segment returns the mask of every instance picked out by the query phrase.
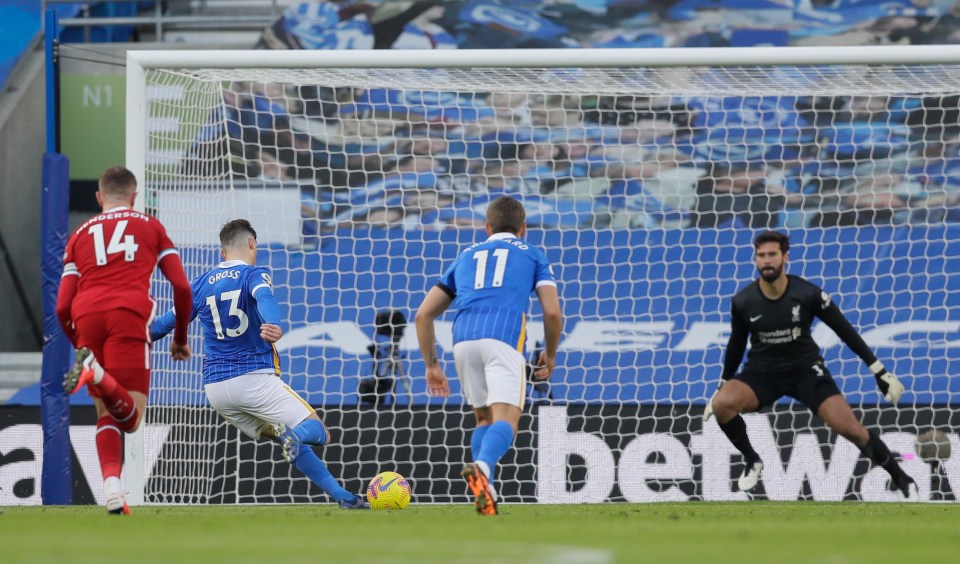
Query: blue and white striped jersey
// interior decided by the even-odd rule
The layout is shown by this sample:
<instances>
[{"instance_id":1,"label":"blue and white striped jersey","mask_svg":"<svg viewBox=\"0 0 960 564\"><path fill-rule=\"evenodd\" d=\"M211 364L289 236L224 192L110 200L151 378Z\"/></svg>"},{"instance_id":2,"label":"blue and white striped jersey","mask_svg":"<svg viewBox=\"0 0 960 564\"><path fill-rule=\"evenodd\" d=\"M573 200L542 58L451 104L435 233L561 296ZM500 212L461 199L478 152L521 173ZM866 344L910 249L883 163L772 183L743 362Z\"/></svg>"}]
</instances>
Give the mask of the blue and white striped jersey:
<instances>
[{"instance_id":1,"label":"blue and white striped jersey","mask_svg":"<svg viewBox=\"0 0 960 564\"><path fill-rule=\"evenodd\" d=\"M280 324L279 307L273 294L271 277L265 268L249 265L242 261L234 260L220 263L216 268L197 278L192 284L193 308L191 319L200 318L203 335L203 376L205 384L222 381L255 371L276 374L280 373L279 357L274 346L261 338L260 329L262 323ZM164 336L172 329L174 321L173 310L153 321L151 332L154 341Z\"/></svg>"},{"instance_id":2,"label":"blue and white striped jersey","mask_svg":"<svg viewBox=\"0 0 960 564\"><path fill-rule=\"evenodd\" d=\"M530 295L538 286L556 284L549 262L541 250L509 233L499 233L491 236L485 241L471 246L462 252L441 277L438 286L454 299L452 306L457 309L453 327L453 343L489 338L502 341L522 352L526 333L526 314L529 308Z\"/></svg>"}]
</instances>

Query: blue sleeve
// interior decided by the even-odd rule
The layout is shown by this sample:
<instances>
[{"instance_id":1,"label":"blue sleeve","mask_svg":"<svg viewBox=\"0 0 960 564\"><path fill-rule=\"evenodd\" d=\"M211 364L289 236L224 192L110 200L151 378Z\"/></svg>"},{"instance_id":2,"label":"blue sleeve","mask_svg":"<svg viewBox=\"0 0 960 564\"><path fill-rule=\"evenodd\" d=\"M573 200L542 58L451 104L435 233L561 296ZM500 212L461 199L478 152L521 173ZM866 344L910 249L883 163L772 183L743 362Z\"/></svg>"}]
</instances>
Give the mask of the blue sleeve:
<instances>
[{"instance_id":1,"label":"blue sleeve","mask_svg":"<svg viewBox=\"0 0 960 564\"><path fill-rule=\"evenodd\" d=\"M175 310L171 309L164 314L156 318L149 327L151 342L155 342L167 336L175 327ZM197 303L198 295L197 286L204 277L203 275L192 282L191 287L193 302L189 321L192 322L198 314L198 307Z\"/></svg>"},{"instance_id":2,"label":"blue sleeve","mask_svg":"<svg viewBox=\"0 0 960 564\"><path fill-rule=\"evenodd\" d=\"M258 312L263 322L276 325L280 325L281 319L279 304L269 287L260 287L253 295L256 300Z\"/></svg>"},{"instance_id":3,"label":"blue sleeve","mask_svg":"<svg viewBox=\"0 0 960 564\"><path fill-rule=\"evenodd\" d=\"M547 258L542 252L538 251L536 260L537 260L536 270L534 284L534 289L543 282L549 282L556 286L556 283L552 268Z\"/></svg>"},{"instance_id":4,"label":"blue sleeve","mask_svg":"<svg viewBox=\"0 0 960 564\"><path fill-rule=\"evenodd\" d=\"M150 334L151 342L155 342L167 336L175 327L175 310L171 309L161 316L157 317L150 325ZM196 317L198 312L195 302L192 307L190 318L191 323Z\"/></svg>"},{"instance_id":5,"label":"blue sleeve","mask_svg":"<svg viewBox=\"0 0 960 564\"><path fill-rule=\"evenodd\" d=\"M155 342L163 338L173 330L175 323L175 311L171 309L161 316L156 318L150 325L150 333L151 341Z\"/></svg>"},{"instance_id":6,"label":"blue sleeve","mask_svg":"<svg viewBox=\"0 0 960 564\"><path fill-rule=\"evenodd\" d=\"M247 281L248 290L257 303L257 310L262 321L269 324L280 325L281 320L280 309L272 290L272 280L268 272L264 269L257 268L248 278Z\"/></svg>"},{"instance_id":7,"label":"blue sleeve","mask_svg":"<svg viewBox=\"0 0 960 564\"><path fill-rule=\"evenodd\" d=\"M455 272L457 266L460 262L463 255L461 253L447 269L440 278L438 285L452 298L456 298L456 285Z\"/></svg>"}]
</instances>

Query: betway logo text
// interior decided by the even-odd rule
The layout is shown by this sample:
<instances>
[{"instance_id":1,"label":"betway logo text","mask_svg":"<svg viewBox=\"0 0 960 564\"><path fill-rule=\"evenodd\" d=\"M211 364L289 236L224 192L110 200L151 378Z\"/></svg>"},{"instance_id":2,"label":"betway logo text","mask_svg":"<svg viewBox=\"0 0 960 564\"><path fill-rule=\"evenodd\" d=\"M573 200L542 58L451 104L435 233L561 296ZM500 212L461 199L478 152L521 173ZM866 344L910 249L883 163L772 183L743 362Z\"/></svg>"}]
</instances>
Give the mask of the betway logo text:
<instances>
[{"instance_id":1,"label":"betway logo text","mask_svg":"<svg viewBox=\"0 0 960 564\"><path fill-rule=\"evenodd\" d=\"M705 424L701 433L688 435L689 445L670 433L646 433L633 436L617 453L601 435L569 431L566 407L540 407L537 423L537 496L540 503L598 503L609 499L616 484L628 502L672 502L692 499L681 488L682 484L695 485L695 457L699 457L701 498L708 501L748 500L748 494L733 490L732 465L742 458L713 421ZM818 501L841 501L854 486L864 501L896 501L896 494L887 489L888 474L882 468L871 468L858 484L853 472L862 455L853 444L842 438L836 439L825 459L818 437L812 433L798 433L789 448L789 458L784 461L768 414L745 414L751 441L765 463L762 480L767 500L799 500L807 483L813 498ZM916 480L921 501L930 499L933 467L914 456L902 462L902 468ZM888 432L880 436L894 452L912 453L916 436L910 433ZM951 484L960 484L960 457L952 456L939 464ZM585 480L578 484L568 483L568 466L572 456L587 469ZM949 437L953 453L960 452L960 439L952 432Z\"/></svg>"},{"instance_id":2,"label":"betway logo text","mask_svg":"<svg viewBox=\"0 0 960 564\"><path fill-rule=\"evenodd\" d=\"M691 351L726 345L729 335L729 322L697 321L684 328L672 320L654 321L638 321L580 320L568 328L559 349L593 352L616 352L626 350L652 350L670 348L675 351ZM960 348L960 321L922 321L914 320L883 325L864 331L861 336L873 349L889 348ZM372 337L353 321L339 321L313 324L290 331L277 343L279 351L309 347L339 348L346 354L366 355ZM813 337L821 347L828 348L839 345L840 341L827 325L819 324L814 327ZM439 321L436 326L438 343L446 351L452 351L452 321ZM407 350L418 350L415 327L409 324L400 348ZM543 340L543 327L541 322L532 322L527 325L528 342L532 343Z\"/></svg>"}]
</instances>

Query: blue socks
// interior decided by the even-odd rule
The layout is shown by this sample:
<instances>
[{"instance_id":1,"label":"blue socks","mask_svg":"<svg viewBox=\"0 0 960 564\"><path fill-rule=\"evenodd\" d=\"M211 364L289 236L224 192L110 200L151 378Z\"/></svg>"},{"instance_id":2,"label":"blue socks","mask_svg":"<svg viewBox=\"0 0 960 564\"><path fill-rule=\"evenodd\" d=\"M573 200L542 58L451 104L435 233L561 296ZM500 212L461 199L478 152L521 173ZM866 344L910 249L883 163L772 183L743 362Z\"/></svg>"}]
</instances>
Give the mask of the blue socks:
<instances>
[{"instance_id":1,"label":"blue socks","mask_svg":"<svg viewBox=\"0 0 960 564\"><path fill-rule=\"evenodd\" d=\"M314 419L307 419L289 430L303 443L294 462L296 467L336 501L354 501L355 496L343 488L329 471L325 464L308 445L322 446L327 438L327 432L321 421Z\"/></svg>"},{"instance_id":2,"label":"blue socks","mask_svg":"<svg viewBox=\"0 0 960 564\"><path fill-rule=\"evenodd\" d=\"M326 442L327 436L327 432L321 421L314 419L307 419L296 426L290 429L300 440L301 443L317 446L321 446Z\"/></svg>"},{"instance_id":3,"label":"blue socks","mask_svg":"<svg viewBox=\"0 0 960 564\"><path fill-rule=\"evenodd\" d=\"M510 448L514 438L513 428L507 421L498 421L490 425L481 436L479 455L474 458L474 462L483 462L490 470L488 478L492 484L493 480L494 470L497 463ZM472 443L472 449L476 452L476 431Z\"/></svg>"},{"instance_id":4,"label":"blue socks","mask_svg":"<svg viewBox=\"0 0 960 564\"><path fill-rule=\"evenodd\" d=\"M294 464L299 470L309 478L336 501L352 501L356 497L342 487L329 471L324 463L309 446L304 446Z\"/></svg>"},{"instance_id":5,"label":"blue socks","mask_svg":"<svg viewBox=\"0 0 960 564\"><path fill-rule=\"evenodd\" d=\"M475 428L471 437L471 458L475 461L479 459L482 445L484 437L489 429L491 425L483 425Z\"/></svg>"}]
</instances>

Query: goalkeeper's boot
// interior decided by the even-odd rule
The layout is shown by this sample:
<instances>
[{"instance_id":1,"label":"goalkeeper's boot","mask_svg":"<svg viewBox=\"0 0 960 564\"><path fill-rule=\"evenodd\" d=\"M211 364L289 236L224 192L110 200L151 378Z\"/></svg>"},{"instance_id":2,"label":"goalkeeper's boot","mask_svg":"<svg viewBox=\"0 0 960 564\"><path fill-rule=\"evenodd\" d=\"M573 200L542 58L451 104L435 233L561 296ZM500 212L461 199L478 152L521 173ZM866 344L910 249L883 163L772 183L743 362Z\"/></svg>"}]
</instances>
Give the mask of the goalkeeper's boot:
<instances>
[{"instance_id":1,"label":"goalkeeper's boot","mask_svg":"<svg viewBox=\"0 0 960 564\"><path fill-rule=\"evenodd\" d=\"M282 424L276 424L274 427L274 433L277 437L282 449L283 458L288 462L293 464L299 456L302 445L300 439L293 431Z\"/></svg>"},{"instance_id":2,"label":"goalkeeper's boot","mask_svg":"<svg viewBox=\"0 0 960 564\"><path fill-rule=\"evenodd\" d=\"M474 497L474 503L477 513L481 515L498 515L497 502L497 495L484 472L475 463L469 463L464 466L461 472L461 476L465 479Z\"/></svg>"},{"instance_id":3,"label":"goalkeeper's boot","mask_svg":"<svg viewBox=\"0 0 960 564\"><path fill-rule=\"evenodd\" d=\"M89 382L93 381L95 374L92 364L95 360L90 350L86 347L82 347L76 350L73 367L64 375L63 386L64 390L69 394L73 394Z\"/></svg>"},{"instance_id":4,"label":"goalkeeper's boot","mask_svg":"<svg viewBox=\"0 0 960 564\"><path fill-rule=\"evenodd\" d=\"M764 466L762 462L758 460L756 461L747 463L743 471L738 480L738 487L740 491L749 492L757 486Z\"/></svg>"},{"instance_id":5,"label":"goalkeeper's boot","mask_svg":"<svg viewBox=\"0 0 960 564\"><path fill-rule=\"evenodd\" d=\"M340 500L338 503L338 508L346 510L370 510L371 508L369 504L362 496L356 495L353 500Z\"/></svg>"},{"instance_id":6,"label":"goalkeeper's boot","mask_svg":"<svg viewBox=\"0 0 960 564\"><path fill-rule=\"evenodd\" d=\"M919 501L919 495L917 486L915 480L908 476L904 476L906 477L895 484L898 501L909 502Z\"/></svg>"},{"instance_id":7,"label":"goalkeeper's boot","mask_svg":"<svg viewBox=\"0 0 960 564\"><path fill-rule=\"evenodd\" d=\"M122 493L112 493L107 495L106 502L106 506L108 514L115 515L132 515Z\"/></svg>"}]
</instances>

